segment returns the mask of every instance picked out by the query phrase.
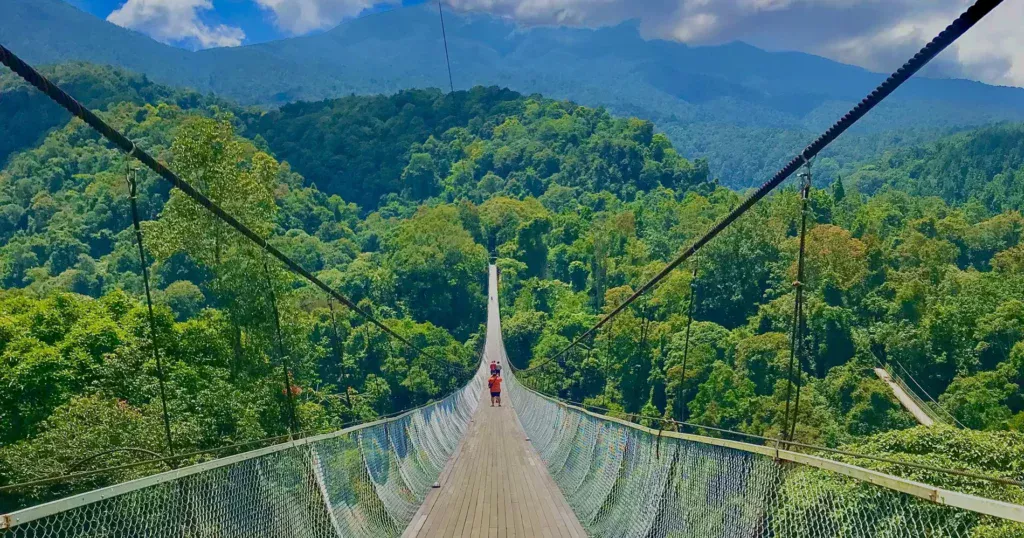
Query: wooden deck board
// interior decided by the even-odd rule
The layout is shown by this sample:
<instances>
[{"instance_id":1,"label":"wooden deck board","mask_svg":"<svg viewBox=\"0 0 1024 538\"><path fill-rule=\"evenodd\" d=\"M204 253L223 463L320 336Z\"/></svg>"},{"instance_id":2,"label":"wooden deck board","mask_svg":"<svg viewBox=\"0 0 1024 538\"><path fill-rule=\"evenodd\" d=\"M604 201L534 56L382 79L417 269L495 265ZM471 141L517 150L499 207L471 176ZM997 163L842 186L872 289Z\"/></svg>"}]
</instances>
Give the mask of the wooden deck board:
<instances>
[{"instance_id":1,"label":"wooden deck board","mask_svg":"<svg viewBox=\"0 0 1024 538\"><path fill-rule=\"evenodd\" d=\"M523 432L510 406L489 407L489 395L484 395L479 408L456 453L458 458L449 478L438 488L432 489L420 510L403 536L408 538L463 537L517 537L546 536L554 538L570 538L585 537L585 533Z\"/></svg>"},{"instance_id":2,"label":"wooden deck board","mask_svg":"<svg viewBox=\"0 0 1024 538\"><path fill-rule=\"evenodd\" d=\"M503 407L491 407L489 395L485 389L474 417L439 480L440 487L432 489L404 534L403 538L466 537L530 538L540 536L555 538L581 538L587 535L529 441L507 397ZM492 265L490 277L487 340L485 344L485 361L503 356L497 297L497 278Z\"/></svg>"}]
</instances>

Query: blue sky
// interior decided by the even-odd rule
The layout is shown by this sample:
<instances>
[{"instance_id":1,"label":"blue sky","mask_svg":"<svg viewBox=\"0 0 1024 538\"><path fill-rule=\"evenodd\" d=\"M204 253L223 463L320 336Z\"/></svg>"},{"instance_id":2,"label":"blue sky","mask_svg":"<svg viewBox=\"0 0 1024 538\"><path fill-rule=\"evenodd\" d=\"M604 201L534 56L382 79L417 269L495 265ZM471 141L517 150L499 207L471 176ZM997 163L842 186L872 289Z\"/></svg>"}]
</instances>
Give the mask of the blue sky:
<instances>
[{"instance_id":1,"label":"blue sky","mask_svg":"<svg viewBox=\"0 0 1024 538\"><path fill-rule=\"evenodd\" d=\"M305 34L310 32L291 32L276 25L274 12L251 0L212 0L213 9L205 10L198 10L197 14L199 19L208 26L215 27L222 25L240 28L246 34L241 44L252 44L290 37L299 34ZM73 5L100 18L105 19L113 12L125 4L127 0L65 0ZM194 40L184 39L158 39L172 45L191 49L198 48ZM368 8L360 10L360 15L392 9L396 3L378 3ZM404 0L401 5L414 5L423 3L428 0ZM149 34L144 28L134 28Z\"/></svg>"},{"instance_id":2,"label":"blue sky","mask_svg":"<svg viewBox=\"0 0 1024 538\"><path fill-rule=\"evenodd\" d=\"M214 26L224 24L241 27L245 33L244 44L262 42L287 37L282 31L274 26L271 15L254 3L245 1L224 1L214 2L214 9L200 12L199 16L203 22ZM67 0L73 5L100 18L105 19L116 9L123 5L125 0ZM184 40L170 40L169 44L181 46L185 48L193 48Z\"/></svg>"},{"instance_id":3,"label":"blue sky","mask_svg":"<svg viewBox=\"0 0 1024 538\"><path fill-rule=\"evenodd\" d=\"M441 0L449 11L485 13L514 20L522 26L557 25L592 28L636 20L644 37L672 40L695 45L741 40L769 50L795 50L819 55L879 72L891 72L952 20L973 0ZM110 22L145 33L159 41L189 49L244 45L328 30L343 21L371 13L437 0L66 0L80 8ZM1024 32L1020 31L1020 21L1024 20L1024 0L1006 2L939 58L929 74L972 79L995 84L1024 86Z\"/></svg>"}]
</instances>

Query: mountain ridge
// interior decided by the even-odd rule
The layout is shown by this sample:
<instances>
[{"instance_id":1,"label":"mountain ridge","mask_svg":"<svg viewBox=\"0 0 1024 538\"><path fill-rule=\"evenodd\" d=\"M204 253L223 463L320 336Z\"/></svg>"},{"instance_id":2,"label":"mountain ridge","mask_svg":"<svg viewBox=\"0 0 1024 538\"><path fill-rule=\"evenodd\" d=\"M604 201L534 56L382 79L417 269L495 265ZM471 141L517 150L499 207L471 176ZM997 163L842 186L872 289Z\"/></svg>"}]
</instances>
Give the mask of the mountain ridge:
<instances>
[{"instance_id":1,"label":"mountain ridge","mask_svg":"<svg viewBox=\"0 0 1024 538\"><path fill-rule=\"evenodd\" d=\"M713 172L727 185L740 188L758 183L880 82L884 75L801 52L769 52L739 41L705 48L641 37L635 23L592 29L557 27L519 28L510 21L485 15L451 13L446 19L455 87L504 86L527 95L535 93L651 120L691 157L708 157ZM11 0L10 17L0 22L0 40L33 64L78 60L117 65L146 74L156 82L210 92L246 105L277 106L297 101L314 101L351 94L391 94L404 89L449 86L436 12L418 5L343 22L332 30L312 35L238 47L186 52L85 14L60 0ZM914 78L822 155L836 162L824 166L825 174L906 142L921 143L958 130L1000 121L1024 120L1024 89L992 86L968 80Z\"/></svg>"}]
</instances>

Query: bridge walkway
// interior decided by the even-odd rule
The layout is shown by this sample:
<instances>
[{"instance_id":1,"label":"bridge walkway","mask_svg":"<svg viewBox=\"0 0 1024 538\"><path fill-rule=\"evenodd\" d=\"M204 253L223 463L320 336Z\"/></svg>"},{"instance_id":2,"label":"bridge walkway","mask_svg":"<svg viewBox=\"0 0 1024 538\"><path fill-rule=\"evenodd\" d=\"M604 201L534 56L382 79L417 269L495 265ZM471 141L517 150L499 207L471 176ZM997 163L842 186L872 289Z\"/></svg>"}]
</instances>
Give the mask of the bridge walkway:
<instances>
[{"instance_id":1,"label":"bridge walkway","mask_svg":"<svg viewBox=\"0 0 1024 538\"><path fill-rule=\"evenodd\" d=\"M934 425L934 420L911 395L900 386L884 368L876 367L874 369L876 376L884 382L903 407L912 414L915 419L919 424L930 427Z\"/></svg>"},{"instance_id":2,"label":"bridge walkway","mask_svg":"<svg viewBox=\"0 0 1024 538\"><path fill-rule=\"evenodd\" d=\"M469 428L439 479L439 487L433 488L403 536L411 538L454 537L548 537L582 538L587 535L525 434L508 398L504 399L502 407L491 407L486 389L481 395L481 402ZM504 361L497 296L497 280L495 268L491 265L490 276L487 336L485 346L485 360L489 363L492 358L503 363L503 376L512 375Z\"/></svg>"}]
</instances>

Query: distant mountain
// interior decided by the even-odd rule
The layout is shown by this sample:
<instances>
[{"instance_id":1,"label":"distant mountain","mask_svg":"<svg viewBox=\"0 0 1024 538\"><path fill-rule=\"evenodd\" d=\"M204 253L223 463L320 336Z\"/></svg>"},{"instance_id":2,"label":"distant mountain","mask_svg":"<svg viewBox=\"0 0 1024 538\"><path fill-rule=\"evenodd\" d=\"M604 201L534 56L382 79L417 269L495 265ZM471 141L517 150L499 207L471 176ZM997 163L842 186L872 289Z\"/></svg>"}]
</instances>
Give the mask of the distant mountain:
<instances>
[{"instance_id":1,"label":"distant mountain","mask_svg":"<svg viewBox=\"0 0 1024 538\"><path fill-rule=\"evenodd\" d=\"M767 52L740 42L711 47L691 47L673 42L642 39L634 23L594 30L545 27L523 30L508 21L486 16L452 14L446 18L454 82L459 89L477 85L505 85L515 90L608 107L613 113L639 116L656 122L688 157L708 157L712 172L734 187L757 183L882 80L882 75L808 54ZM72 59L120 65L141 72L159 82L214 92L242 103L274 106L300 100L316 100L348 94L389 93L412 87L447 87L448 81L436 12L428 6L411 7L349 21L326 33L243 47L190 52L157 43L143 35L103 22L58 0L5 0L5 18L0 21L0 41L34 63L51 63ZM992 86L970 81L920 78L913 80L835 146L820 169L826 177L844 164L869 158L895 146L929 141L964 128L1005 120L1024 120L1024 89Z\"/></svg>"}]
</instances>

